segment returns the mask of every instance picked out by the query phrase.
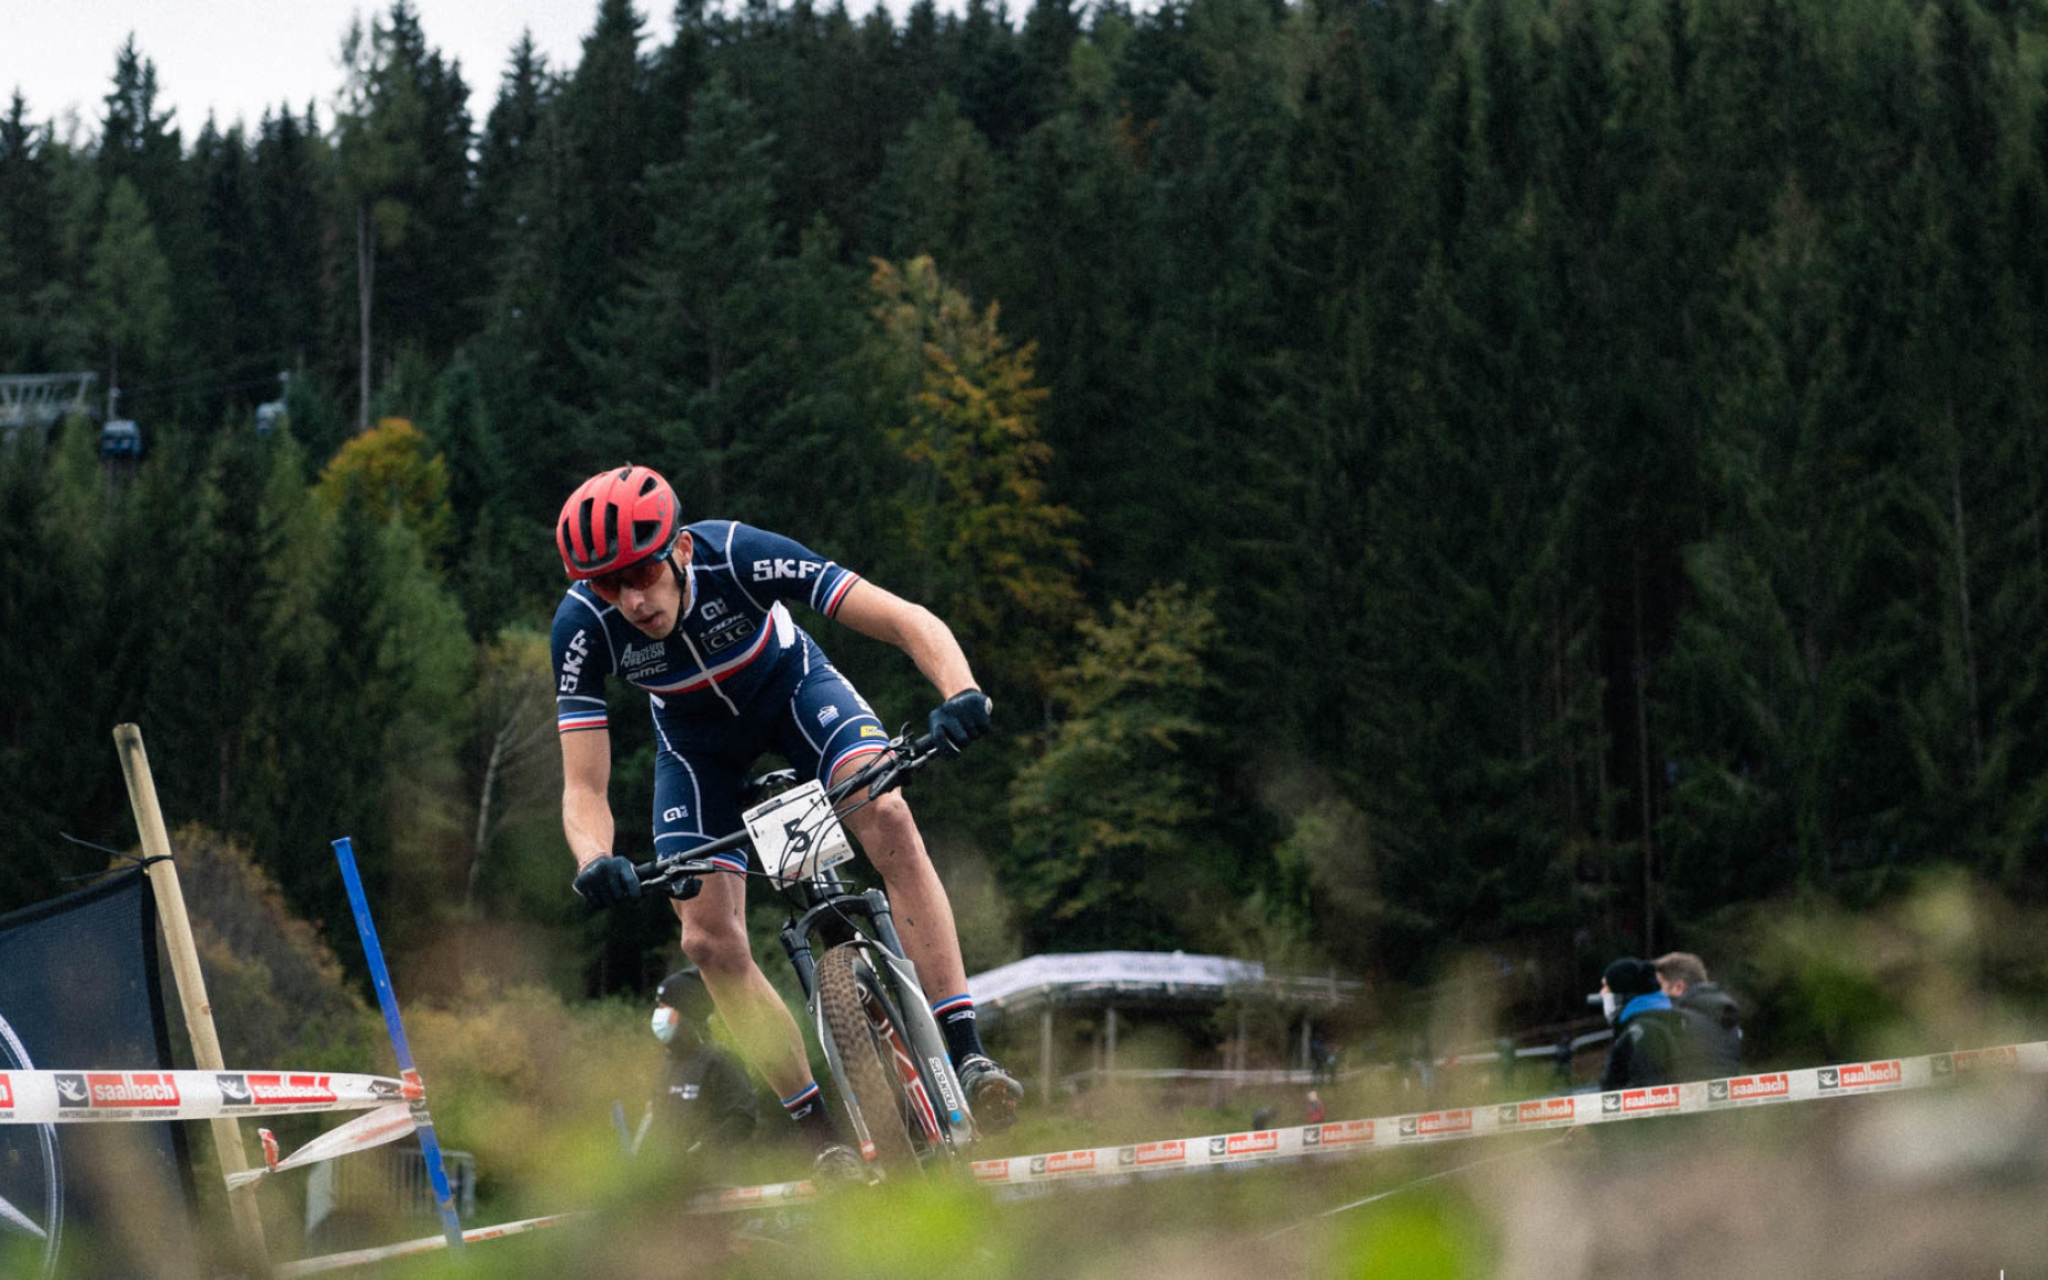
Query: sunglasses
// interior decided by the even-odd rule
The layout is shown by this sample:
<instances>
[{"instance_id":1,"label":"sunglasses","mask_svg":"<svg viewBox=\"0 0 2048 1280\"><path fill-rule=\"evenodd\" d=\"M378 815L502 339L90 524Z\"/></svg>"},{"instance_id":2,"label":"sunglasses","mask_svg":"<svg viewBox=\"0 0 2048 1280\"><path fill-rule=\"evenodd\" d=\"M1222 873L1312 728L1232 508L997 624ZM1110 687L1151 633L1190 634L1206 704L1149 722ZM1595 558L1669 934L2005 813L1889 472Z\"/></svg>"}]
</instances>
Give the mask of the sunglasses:
<instances>
[{"instance_id":1,"label":"sunglasses","mask_svg":"<svg viewBox=\"0 0 2048 1280\"><path fill-rule=\"evenodd\" d=\"M623 590L629 588L638 591L646 591L656 583L667 566L668 557L664 555L640 561L628 567L588 579L588 584L596 595L608 602L615 602Z\"/></svg>"}]
</instances>

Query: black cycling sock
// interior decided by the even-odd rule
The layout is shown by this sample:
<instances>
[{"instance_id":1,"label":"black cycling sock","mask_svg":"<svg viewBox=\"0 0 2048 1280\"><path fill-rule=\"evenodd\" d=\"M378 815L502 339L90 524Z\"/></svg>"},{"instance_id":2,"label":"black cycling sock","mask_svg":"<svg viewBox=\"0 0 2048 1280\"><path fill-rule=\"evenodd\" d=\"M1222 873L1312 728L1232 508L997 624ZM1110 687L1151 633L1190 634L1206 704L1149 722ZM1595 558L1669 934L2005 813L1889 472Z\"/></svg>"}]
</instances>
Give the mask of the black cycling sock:
<instances>
[{"instance_id":1,"label":"black cycling sock","mask_svg":"<svg viewBox=\"0 0 2048 1280\"><path fill-rule=\"evenodd\" d=\"M818 1084L814 1081L790 1097L781 1099L781 1104L792 1121L820 1148L839 1140L839 1136Z\"/></svg>"},{"instance_id":2,"label":"black cycling sock","mask_svg":"<svg viewBox=\"0 0 2048 1280\"><path fill-rule=\"evenodd\" d=\"M933 1003L932 1009L946 1040L949 1053L956 1066L972 1055L986 1055L979 1038L975 1009L971 996L965 993Z\"/></svg>"}]
</instances>

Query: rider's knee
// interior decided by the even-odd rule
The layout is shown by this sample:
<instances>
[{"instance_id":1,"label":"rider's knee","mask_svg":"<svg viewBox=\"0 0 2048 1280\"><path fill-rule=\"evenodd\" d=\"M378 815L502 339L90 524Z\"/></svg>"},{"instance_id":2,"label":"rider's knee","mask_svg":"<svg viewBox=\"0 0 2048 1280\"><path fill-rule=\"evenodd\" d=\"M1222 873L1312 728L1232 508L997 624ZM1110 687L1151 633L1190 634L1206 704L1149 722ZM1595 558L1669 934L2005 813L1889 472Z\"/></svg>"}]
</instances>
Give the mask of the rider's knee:
<instances>
[{"instance_id":1,"label":"rider's knee","mask_svg":"<svg viewBox=\"0 0 2048 1280\"><path fill-rule=\"evenodd\" d=\"M849 818L848 824L867 847L898 848L912 842L916 834L916 826L909 805L900 794L892 792L865 806Z\"/></svg>"},{"instance_id":2,"label":"rider's knee","mask_svg":"<svg viewBox=\"0 0 2048 1280\"><path fill-rule=\"evenodd\" d=\"M745 931L736 921L721 920L702 928L693 925L684 929L681 941L682 949L691 962L702 971L717 974L731 974L743 972L754 964L749 940Z\"/></svg>"}]
</instances>

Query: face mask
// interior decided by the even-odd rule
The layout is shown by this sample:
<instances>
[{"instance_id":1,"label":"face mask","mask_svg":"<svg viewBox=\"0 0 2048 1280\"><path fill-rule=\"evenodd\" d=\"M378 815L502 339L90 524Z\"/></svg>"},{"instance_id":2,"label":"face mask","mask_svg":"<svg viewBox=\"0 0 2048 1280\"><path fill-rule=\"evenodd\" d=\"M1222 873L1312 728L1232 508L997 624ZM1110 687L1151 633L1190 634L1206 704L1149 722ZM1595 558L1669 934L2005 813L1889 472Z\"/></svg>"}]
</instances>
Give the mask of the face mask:
<instances>
[{"instance_id":1,"label":"face mask","mask_svg":"<svg viewBox=\"0 0 2048 1280\"><path fill-rule=\"evenodd\" d=\"M652 1032L657 1039L664 1044L670 1043L675 1034L678 1023L676 1010L667 1006L659 1006L653 1012L650 1023Z\"/></svg>"},{"instance_id":2,"label":"face mask","mask_svg":"<svg viewBox=\"0 0 2048 1280\"><path fill-rule=\"evenodd\" d=\"M1608 1022L1613 1022L1617 1013L1617 999L1613 991L1602 991L1601 996L1603 1015Z\"/></svg>"}]
</instances>

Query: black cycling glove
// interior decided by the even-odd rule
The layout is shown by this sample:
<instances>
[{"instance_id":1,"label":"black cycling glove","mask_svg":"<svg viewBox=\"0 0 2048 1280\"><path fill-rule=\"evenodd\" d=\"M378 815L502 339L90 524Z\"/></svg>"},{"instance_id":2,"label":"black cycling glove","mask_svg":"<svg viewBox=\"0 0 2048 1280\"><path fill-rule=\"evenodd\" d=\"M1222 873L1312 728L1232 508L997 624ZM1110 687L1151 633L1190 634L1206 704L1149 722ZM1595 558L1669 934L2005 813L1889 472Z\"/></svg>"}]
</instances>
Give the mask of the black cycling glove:
<instances>
[{"instance_id":1,"label":"black cycling glove","mask_svg":"<svg viewBox=\"0 0 2048 1280\"><path fill-rule=\"evenodd\" d=\"M948 756L957 756L966 745L982 737L988 732L991 721L992 700L977 689L970 688L952 696L930 713L928 722L930 734L937 746Z\"/></svg>"},{"instance_id":2,"label":"black cycling glove","mask_svg":"<svg viewBox=\"0 0 2048 1280\"><path fill-rule=\"evenodd\" d=\"M607 855L594 860L583 867L575 876L572 888L593 908L607 908L641 896L641 886L630 859L617 855Z\"/></svg>"}]
</instances>

